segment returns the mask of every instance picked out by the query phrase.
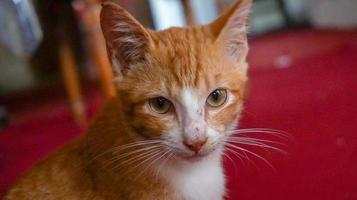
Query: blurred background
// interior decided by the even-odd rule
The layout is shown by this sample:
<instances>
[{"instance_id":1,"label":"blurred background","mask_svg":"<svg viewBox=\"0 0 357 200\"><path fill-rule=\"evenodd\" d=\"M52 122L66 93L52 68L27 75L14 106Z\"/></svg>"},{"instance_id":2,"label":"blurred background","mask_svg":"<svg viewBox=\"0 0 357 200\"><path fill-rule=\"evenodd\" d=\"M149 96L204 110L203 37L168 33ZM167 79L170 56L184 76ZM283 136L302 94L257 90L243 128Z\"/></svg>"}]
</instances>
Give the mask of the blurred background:
<instances>
[{"instance_id":1,"label":"blurred background","mask_svg":"<svg viewBox=\"0 0 357 200\"><path fill-rule=\"evenodd\" d=\"M292 139L280 147L287 151L287 156L273 150L252 149L267 160L273 168L255 156L241 160L233 155L231 160L225 162L228 183L229 199L273 199L278 200L311 199L338 200L357 199L357 133L357 0L255 0L249 29L250 51L249 57L250 69L250 87L241 124L242 128L267 128L281 130L290 134ZM52 151L81 133L106 99L113 97L114 91L111 82L112 76L99 24L100 1L94 0L0 0L0 197L23 171ZM210 23L235 0L115 0L130 12L147 27L158 30L174 26L183 26Z\"/></svg>"}]
</instances>

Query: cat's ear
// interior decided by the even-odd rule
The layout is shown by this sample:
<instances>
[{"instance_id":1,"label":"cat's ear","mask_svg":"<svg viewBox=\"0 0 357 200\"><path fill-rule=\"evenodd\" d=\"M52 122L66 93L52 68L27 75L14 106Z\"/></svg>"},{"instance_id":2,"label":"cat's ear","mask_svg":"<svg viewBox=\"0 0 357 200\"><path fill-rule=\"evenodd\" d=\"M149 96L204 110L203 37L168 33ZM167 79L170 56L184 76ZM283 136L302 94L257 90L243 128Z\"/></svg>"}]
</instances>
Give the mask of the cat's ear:
<instances>
[{"instance_id":1,"label":"cat's ear","mask_svg":"<svg viewBox=\"0 0 357 200\"><path fill-rule=\"evenodd\" d=\"M226 11L217 19L210 24L209 26L213 34L216 38L216 42L226 55L234 61L241 61L245 59L247 55L248 51L247 36L247 25L250 12L252 4L252 0L237 0L237 2L233 5Z\"/></svg>"},{"instance_id":2,"label":"cat's ear","mask_svg":"<svg viewBox=\"0 0 357 200\"><path fill-rule=\"evenodd\" d=\"M151 41L150 33L132 16L125 10L118 5L112 2L106 2L102 4L102 8L100 16L100 20L101 26L103 32L107 47L108 55L113 67L114 72L116 76L121 76L128 72L133 64L139 63L144 61Z\"/></svg>"}]
</instances>

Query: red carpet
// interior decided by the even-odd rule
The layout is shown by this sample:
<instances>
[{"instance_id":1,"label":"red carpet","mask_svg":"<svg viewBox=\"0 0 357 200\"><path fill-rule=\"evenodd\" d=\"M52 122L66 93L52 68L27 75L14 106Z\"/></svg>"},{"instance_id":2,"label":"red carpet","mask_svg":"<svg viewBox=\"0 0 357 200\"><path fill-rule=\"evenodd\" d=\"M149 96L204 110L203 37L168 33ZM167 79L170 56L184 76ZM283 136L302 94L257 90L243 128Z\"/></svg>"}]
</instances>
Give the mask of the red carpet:
<instances>
[{"instance_id":1,"label":"red carpet","mask_svg":"<svg viewBox=\"0 0 357 200\"><path fill-rule=\"evenodd\" d=\"M228 186L231 200L260 200L264 199L285 200L342 200L357 199L357 35L357 31L343 32L304 30L275 33L259 38L252 39L250 59L251 65L251 83L250 94L242 122L242 127L262 127L283 130L290 133L292 137L291 141L286 141L288 156L275 152L258 151L273 165L274 170L262 161L250 155L252 162L247 161L243 163L237 158L231 155L235 162L235 166L227 160L226 165L229 181ZM0 196L21 172L50 151L79 134L79 129L71 120L65 101L61 100L54 105L37 109L42 111L35 114L29 119L23 120L0 132ZM274 67L276 58L285 54L291 63L290 67L280 68ZM95 97L89 99L90 111L96 110L99 101L96 95L89 95Z\"/></svg>"}]
</instances>

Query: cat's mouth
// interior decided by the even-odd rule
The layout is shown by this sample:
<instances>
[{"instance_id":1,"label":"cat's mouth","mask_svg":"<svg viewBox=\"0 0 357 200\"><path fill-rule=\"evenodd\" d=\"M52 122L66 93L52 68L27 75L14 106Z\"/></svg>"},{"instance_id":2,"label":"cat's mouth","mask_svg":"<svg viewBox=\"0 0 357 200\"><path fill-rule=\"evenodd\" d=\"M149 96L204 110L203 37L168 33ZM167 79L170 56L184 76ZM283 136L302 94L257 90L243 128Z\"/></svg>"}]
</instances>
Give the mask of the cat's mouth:
<instances>
[{"instance_id":1,"label":"cat's mouth","mask_svg":"<svg viewBox=\"0 0 357 200\"><path fill-rule=\"evenodd\" d=\"M195 154L188 156L183 156L182 155L183 159L190 161L199 161L201 160L209 154L203 154L203 155L199 153L195 153Z\"/></svg>"},{"instance_id":2,"label":"cat's mouth","mask_svg":"<svg viewBox=\"0 0 357 200\"><path fill-rule=\"evenodd\" d=\"M186 155L188 154L180 155L180 156L182 159L193 162L199 161L205 158L215 151L216 149L217 148L212 148L207 150L196 152L192 153L194 154Z\"/></svg>"},{"instance_id":3,"label":"cat's mouth","mask_svg":"<svg viewBox=\"0 0 357 200\"><path fill-rule=\"evenodd\" d=\"M197 156L193 156L191 157L187 157L186 160L190 162L197 162L202 160L203 158L204 157Z\"/></svg>"}]
</instances>

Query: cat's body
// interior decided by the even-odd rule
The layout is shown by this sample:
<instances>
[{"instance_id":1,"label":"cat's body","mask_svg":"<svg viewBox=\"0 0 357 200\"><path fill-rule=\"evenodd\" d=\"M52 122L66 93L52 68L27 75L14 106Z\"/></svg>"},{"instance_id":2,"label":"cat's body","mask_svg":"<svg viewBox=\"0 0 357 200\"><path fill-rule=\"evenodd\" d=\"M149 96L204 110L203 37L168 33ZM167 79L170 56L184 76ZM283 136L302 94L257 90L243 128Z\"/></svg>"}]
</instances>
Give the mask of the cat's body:
<instances>
[{"instance_id":1,"label":"cat's body","mask_svg":"<svg viewBox=\"0 0 357 200\"><path fill-rule=\"evenodd\" d=\"M103 31L107 42L108 51L116 76L115 83L118 95L107 103L83 136L59 150L24 174L6 196L4 200L43 199L77 199L170 200L222 200L225 194L225 179L221 160L226 135L234 128L242 110L242 102L247 75L247 64L245 60L248 49L246 38L245 24L250 5L250 0L240 0L221 17L210 25L193 27L188 29L176 28L158 32L145 29L125 11L113 3L105 3L101 14Z\"/></svg>"}]
</instances>

